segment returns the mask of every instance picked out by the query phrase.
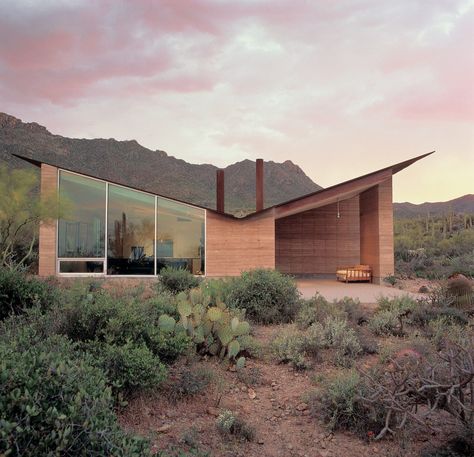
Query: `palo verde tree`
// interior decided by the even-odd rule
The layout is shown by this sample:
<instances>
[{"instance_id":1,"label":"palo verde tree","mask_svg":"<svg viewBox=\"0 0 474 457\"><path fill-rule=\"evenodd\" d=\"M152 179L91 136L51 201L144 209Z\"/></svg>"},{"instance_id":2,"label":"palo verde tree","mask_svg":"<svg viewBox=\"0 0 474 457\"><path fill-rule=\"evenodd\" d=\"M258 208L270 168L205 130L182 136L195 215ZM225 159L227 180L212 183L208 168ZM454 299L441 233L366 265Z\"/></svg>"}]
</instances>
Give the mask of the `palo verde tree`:
<instances>
[{"instance_id":1,"label":"palo verde tree","mask_svg":"<svg viewBox=\"0 0 474 457\"><path fill-rule=\"evenodd\" d=\"M21 169L10 170L5 166L0 166L0 268L6 268L14 270L23 269L34 255L34 248L38 237L39 223L43 221L46 222L59 216L59 205L55 194L39 196L38 175L31 170Z\"/></svg>"}]
</instances>

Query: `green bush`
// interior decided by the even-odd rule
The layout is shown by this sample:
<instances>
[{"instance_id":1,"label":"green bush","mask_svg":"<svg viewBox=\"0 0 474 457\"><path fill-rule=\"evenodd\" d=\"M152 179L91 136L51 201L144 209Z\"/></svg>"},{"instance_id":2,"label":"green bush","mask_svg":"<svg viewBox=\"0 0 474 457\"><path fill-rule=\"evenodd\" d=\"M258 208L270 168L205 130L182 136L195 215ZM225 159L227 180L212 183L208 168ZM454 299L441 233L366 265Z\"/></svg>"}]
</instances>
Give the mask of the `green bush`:
<instances>
[{"instance_id":1,"label":"green bush","mask_svg":"<svg viewBox=\"0 0 474 457\"><path fill-rule=\"evenodd\" d=\"M200 278L193 275L188 271L184 269L178 269L171 267L164 267L160 272L160 279L161 283L166 289L175 294L181 292L185 292L196 287L198 287L201 281Z\"/></svg>"},{"instance_id":2,"label":"green bush","mask_svg":"<svg viewBox=\"0 0 474 457\"><path fill-rule=\"evenodd\" d=\"M306 353L307 341L305 335L295 329L290 328L279 332L277 337L272 340L271 345L271 351L278 363L288 363L297 369L305 369L309 367L306 357Z\"/></svg>"},{"instance_id":3,"label":"green bush","mask_svg":"<svg viewBox=\"0 0 474 457\"><path fill-rule=\"evenodd\" d=\"M52 285L34 277L29 277L24 273L1 268L0 271L0 320L5 319L8 315L15 314L22 314L27 308L37 307L42 310L45 310L52 306L58 300L58 290Z\"/></svg>"},{"instance_id":4,"label":"green bush","mask_svg":"<svg viewBox=\"0 0 474 457\"><path fill-rule=\"evenodd\" d=\"M121 299L115 298L105 291L100 291L96 293L86 293L76 292L69 296L69 302L65 305L56 307L49 315L49 320L46 324L51 330L57 333L67 335L71 340L81 342L95 341L104 342L114 345L123 345L130 341L139 346L144 345L164 362L171 362L187 350L190 346L190 339L183 333L170 334L162 330L159 325L159 320L165 306L155 298L148 302L132 299ZM172 312L176 315L176 306L172 306Z\"/></svg>"},{"instance_id":5,"label":"green bush","mask_svg":"<svg viewBox=\"0 0 474 457\"><path fill-rule=\"evenodd\" d=\"M113 411L113 400L104 375L101 370L93 366L93 360L87 354L80 356L75 346L63 337L55 336L33 345L27 343L34 337L25 329L18 335L19 341L0 341L0 453L4 455L33 457L44 455L76 456L81 455L102 457L106 455L123 456L148 456L148 443L144 440L127 435L120 429Z\"/></svg>"},{"instance_id":6,"label":"green bush","mask_svg":"<svg viewBox=\"0 0 474 457\"><path fill-rule=\"evenodd\" d=\"M257 322L266 324L273 323L290 322L295 316L299 307L299 293L295 281L290 277L282 274L275 270L261 269L257 269L245 272L239 277L230 282L226 297L226 301L228 306L236 308L245 309L247 316Z\"/></svg>"},{"instance_id":7,"label":"green bush","mask_svg":"<svg viewBox=\"0 0 474 457\"><path fill-rule=\"evenodd\" d=\"M94 364L102 369L106 374L109 385L111 385L115 395L125 396L129 396L137 392L138 390L157 387L166 379L167 373L166 367L162 364L159 358L155 355L144 345L139 345L129 342L122 345L115 345L107 343L90 343L83 347L94 356Z\"/></svg>"}]
</instances>

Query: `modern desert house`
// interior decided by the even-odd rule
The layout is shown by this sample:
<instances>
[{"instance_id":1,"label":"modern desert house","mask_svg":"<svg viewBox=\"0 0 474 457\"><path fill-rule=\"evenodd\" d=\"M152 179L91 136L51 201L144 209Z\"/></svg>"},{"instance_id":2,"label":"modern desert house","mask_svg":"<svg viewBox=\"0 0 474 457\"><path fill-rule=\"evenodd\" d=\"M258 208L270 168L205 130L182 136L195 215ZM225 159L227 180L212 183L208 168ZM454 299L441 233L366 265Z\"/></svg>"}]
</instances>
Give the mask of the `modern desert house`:
<instances>
[{"instance_id":1,"label":"modern desert house","mask_svg":"<svg viewBox=\"0 0 474 457\"><path fill-rule=\"evenodd\" d=\"M44 223L40 227L39 252L39 274L43 276L55 275L74 276L88 275L101 276L155 276L166 264L187 269L194 274L216 277L235 276L246 270L259 267L277 269L284 273L299 275L335 275L338 266L363 264L370 265L374 282L379 283L386 276L394 273L392 190L392 176L430 153L429 153L271 207L264 208L263 187L263 160L256 161L256 211L240 219L224 212L224 176L221 170L217 171L216 190L216 210L202 207L60 168L51 163L40 162L22 157L41 168L41 194L55 193L69 203L69 209L60 220Z\"/></svg>"}]
</instances>

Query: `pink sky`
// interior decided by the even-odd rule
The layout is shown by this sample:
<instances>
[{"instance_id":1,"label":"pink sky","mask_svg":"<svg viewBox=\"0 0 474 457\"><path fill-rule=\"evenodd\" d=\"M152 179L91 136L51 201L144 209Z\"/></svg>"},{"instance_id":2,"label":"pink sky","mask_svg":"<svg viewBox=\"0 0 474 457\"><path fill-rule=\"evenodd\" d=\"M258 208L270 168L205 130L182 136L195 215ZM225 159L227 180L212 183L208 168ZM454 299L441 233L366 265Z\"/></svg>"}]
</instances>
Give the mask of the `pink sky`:
<instances>
[{"instance_id":1,"label":"pink sky","mask_svg":"<svg viewBox=\"0 0 474 457\"><path fill-rule=\"evenodd\" d=\"M97 1L3 0L0 5L0 110L25 120L38 122L54 133L73 137L135 139L150 149L158 149L191 162L224 166L245 158L281 161L289 159L298 164L317 184L328 186L432 150L438 152L395 177L394 200L416 202L446 200L474 191L474 0L383 1L379 0L265 0L169 0Z\"/></svg>"}]
</instances>

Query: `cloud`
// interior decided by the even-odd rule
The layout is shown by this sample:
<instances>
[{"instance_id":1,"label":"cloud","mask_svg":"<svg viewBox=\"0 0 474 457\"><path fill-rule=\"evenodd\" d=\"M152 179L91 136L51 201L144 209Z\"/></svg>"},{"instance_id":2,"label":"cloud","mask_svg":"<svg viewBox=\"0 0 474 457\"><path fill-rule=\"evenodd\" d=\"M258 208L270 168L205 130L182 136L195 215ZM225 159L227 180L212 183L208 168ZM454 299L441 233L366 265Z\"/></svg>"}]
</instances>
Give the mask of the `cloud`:
<instances>
[{"instance_id":1,"label":"cloud","mask_svg":"<svg viewBox=\"0 0 474 457\"><path fill-rule=\"evenodd\" d=\"M320 162L314 154L335 153L347 162L355 150L365 155L370 151L380 151L389 141L404 150L414 147L413 155L444 145L454 144L461 154L472 153L474 139L470 127L474 119L474 34L474 0L440 0L384 2L377 0L306 1L302 0L101 0L93 2L75 0L30 2L26 0L7 0L0 3L0 94L2 109L74 136L112 136L137 139L149 145L195 161L197 156L223 164L227 160L268 155L268 159L293 159L319 180ZM374 162L380 159L376 152L371 152Z\"/></svg>"}]
</instances>

